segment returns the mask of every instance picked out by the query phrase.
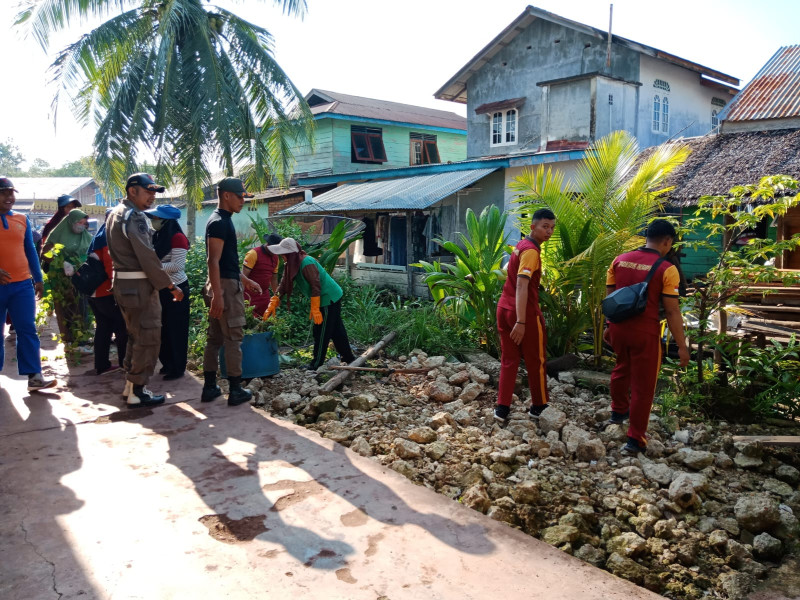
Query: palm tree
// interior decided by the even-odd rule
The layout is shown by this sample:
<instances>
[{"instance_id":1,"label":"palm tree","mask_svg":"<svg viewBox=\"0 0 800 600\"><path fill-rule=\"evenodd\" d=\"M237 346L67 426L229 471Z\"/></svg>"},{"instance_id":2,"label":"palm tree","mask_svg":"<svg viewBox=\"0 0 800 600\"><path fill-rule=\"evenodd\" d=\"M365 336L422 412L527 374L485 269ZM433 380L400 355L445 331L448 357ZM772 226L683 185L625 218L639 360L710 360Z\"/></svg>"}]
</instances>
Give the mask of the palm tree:
<instances>
[{"instance_id":1,"label":"palm tree","mask_svg":"<svg viewBox=\"0 0 800 600\"><path fill-rule=\"evenodd\" d=\"M605 293L606 272L615 257L642 244L640 233L661 208L660 197L669 189L663 187L666 176L688 158L689 150L685 145L675 143L659 146L642 160L635 138L623 131L616 131L601 139L580 163L574 181L567 181L560 172L540 167L535 170L527 170L509 185L520 194L517 212L521 230L526 231L530 228L530 215L539 207L549 207L557 216L555 232L543 250L547 301L560 308L555 317L570 319L565 325L575 337L582 331L581 323L591 323L593 334L593 348L595 359L599 361L602 349L603 316L601 306Z\"/></svg>"},{"instance_id":2,"label":"palm tree","mask_svg":"<svg viewBox=\"0 0 800 600\"><path fill-rule=\"evenodd\" d=\"M222 8L197 0L27 0L15 23L27 27L45 50L51 34L87 17L108 18L101 25L60 51L50 70L58 89L53 104L56 109L64 92L71 97L73 111L84 125L94 124L97 128L94 144L98 175L107 190L122 189L127 175L139 169L143 153L156 157L156 175L167 184L179 184L185 191L189 212L189 234L194 235L193 209L203 200L203 187L212 184L212 173L223 169L228 176L239 170L250 189L262 189L270 184L283 183L292 166L291 145L297 138L313 143L313 119L301 95L274 59L271 33ZM302 16L306 8L305 0L272 0L286 14Z\"/></svg>"}]
</instances>

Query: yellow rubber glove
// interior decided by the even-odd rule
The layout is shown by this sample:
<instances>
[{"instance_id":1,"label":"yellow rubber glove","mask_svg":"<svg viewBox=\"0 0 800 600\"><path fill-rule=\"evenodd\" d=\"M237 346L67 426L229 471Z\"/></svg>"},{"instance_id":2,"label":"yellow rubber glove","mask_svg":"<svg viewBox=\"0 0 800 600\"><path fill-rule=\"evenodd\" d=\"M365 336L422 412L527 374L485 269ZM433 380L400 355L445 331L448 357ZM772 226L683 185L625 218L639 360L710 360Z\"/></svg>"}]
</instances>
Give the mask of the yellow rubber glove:
<instances>
[{"instance_id":1,"label":"yellow rubber glove","mask_svg":"<svg viewBox=\"0 0 800 600\"><path fill-rule=\"evenodd\" d=\"M323 316L320 310L320 296L310 297L311 304L310 315L310 319L317 325L322 324L323 320Z\"/></svg>"},{"instance_id":2,"label":"yellow rubber glove","mask_svg":"<svg viewBox=\"0 0 800 600\"><path fill-rule=\"evenodd\" d=\"M270 298L270 301L267 309L263 315L262 320L266 321L270 317L275 315L277 309L280 304L280 297L277 295L275 295Z\"/></svg>"}]
</instances>

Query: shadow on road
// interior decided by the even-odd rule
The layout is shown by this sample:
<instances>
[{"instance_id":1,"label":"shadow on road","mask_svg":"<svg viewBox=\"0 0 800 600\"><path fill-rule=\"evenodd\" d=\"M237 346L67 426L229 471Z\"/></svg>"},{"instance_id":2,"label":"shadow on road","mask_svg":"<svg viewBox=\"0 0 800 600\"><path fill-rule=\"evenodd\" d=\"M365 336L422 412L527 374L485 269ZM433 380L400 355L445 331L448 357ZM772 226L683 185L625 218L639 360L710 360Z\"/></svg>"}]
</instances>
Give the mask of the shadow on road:
<instances>
[{"instance_id":1,"label":"shadow on road","mask_svg":"<svg viewBox=\"0 0 800 600\"><path fill-rule=\"evenodd\" d=\"M80 509L84 504L70 488L60 482L64 476L80 469L83 461L78 446L76 429L73 423L60 420L53 415L50 401L55 395L40 393L30 394L12 404L8 390L0 389L1 418L11 431L19 430L19 424L29 420L36 423L38 429L52 430L46 436L23 432L0 437L0 556L0 597L9 600L27 600L39 598L84 596L88 598L96 597L94 587L86 577L80 562L71 551L71 545L58 522L59 517ZM27 415L21 414L27 408Z\"/></svg>"},{"instance_id":2,"label":"shadow on road","mask_svg":"<svg viewBox=\"0 0 800 600\"><path fill-rule=\"evenodd\" d=\"M268 541L281 545L303 565L321 569L338 569L355 550L345 540L348 526L356 526L371 518L390 525L415 525L449 545L469 554L489 554L495 547L478 524L465 525L435 513L421 513L412 508L388 486L365 473L353 464L342 446L336 444L330 449L256 413L244 421L235 411L248 410L244 407L219 415L219 407L200 408L206 413L197 413L181 405L172 405L164 409L170 416L151 424L149 418L141 425L165 437L169 444L169 462L191 480L199 496L215 514L217 521L204 523L225 542L227 537ZM324 502L325 489L353 505L354 510L343 512L337 520L330 516L320 517L319 510L331 510ZM232 439L249 444L252 451L239 457L227 455L218 449ZM307 516L308 527L289 523L280 514L292 506L292 518ZM281 467L281 463L303 469L311 480L297 481L295 470ZM344 534L326 537L310 528L315 524ZM274 481L262 482L258 474L266 464L268 473L277 473ZM257 532L259 522L263 522L264 531Z\"/></svg>"}]
</instances>

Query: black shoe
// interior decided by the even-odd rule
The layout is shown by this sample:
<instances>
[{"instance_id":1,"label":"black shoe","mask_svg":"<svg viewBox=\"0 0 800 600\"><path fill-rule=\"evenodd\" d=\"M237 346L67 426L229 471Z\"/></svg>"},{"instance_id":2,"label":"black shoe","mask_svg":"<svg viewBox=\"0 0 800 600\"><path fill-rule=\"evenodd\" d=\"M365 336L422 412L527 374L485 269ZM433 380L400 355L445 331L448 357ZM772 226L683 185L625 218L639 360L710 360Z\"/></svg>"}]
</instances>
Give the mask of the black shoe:
<instances>
[{"instance_id":1,"label":"black shoe","mask_svg":"<svg viewBox=\"0 0 800 600\"><path fill-rule=\"evenodd\" d=\"M228 398L228 406L236 406L248 402L252 399L252 391L239 387L237 388L231 388Z\"/></svg>"},{"instance_id":2,"label":"black shoe","mask_svg":"<svg viewBox=\"0 0 800 600\"><path fill-rule=\"evenodd\" d=\"M530 418L534 420L538 421L541 414L547 407L547 403L543 405L531 405L527 411Z\"/></svg>"},{"instance_id":3,"label":"black shoe","mask_svg":"<svg viewBox=\"0 0 800 600\"><path fill-rule=\"evenodd\" d=\"M646 451L646 445L631 437L628 437L628 441L622 448L620 453L625 456L635 456Z\"/></svg>"},{"instance_id":4,"label":"black shoe","mask_svg":"<svg viewBox=\"0 0 800 600\"><path fill-rule=\"evenodd\" d=\"M168 368L164 366L162 366L159 371L159 374L163 375L168 373Z\"/></svg>"},{"instance_id":5,"label":"black shoe","mask_svg":"<svg viewBox=\"0 0 800 600\"><path fill-rule=\"evenodd\" d=\"M184 376L184 372L179 372L181 373L168 373L163 376L163 380L167 381L176 380L181 378Z\"/></svg>"},{"instance_id":6,"label":"black shoe","mask_svg":"<svg viewBox=\"0 0 800 600\"><path fill-rule=\"evenodd\" d=\"M610 419L607 421L607 425L621 425L628 419L629 415L629 411L622 413L616 412L612 410Z\"/></svg>"},{"instance_id":7,"label":"black shoe","mask_svg":"<svg viewBox=\"0 0 800 600\"><path fill-rule=\"evenodd\" d=\"M132 392L127 399L127 408L133 408L148 407L158 405L164 403L165 399L165 395L156 395L144 386L138 389L139 386L135 386Z\"/></svg>"},{"instance_id":8,"label":"black shoe","mask_svg":"<svg viewBox=\"0 0 800 600\"><path fill-rule=\"evenodd\" d=\"M497 404L494 409L493 418L498 422L503 424L507 422L510 410L510 406L501 405Z\"/></svg>"},{"instance_id":9,"label":"black shoe","mask_svg":"<svg viewBox=\"0 0 800 600\"><path fill-rule=\"evenodd\" d=\"M201 402L210 402L222 395L222 391L219 386L216 385L212 386L204 386L202 389Z\"/></svg>"}]
</instances>

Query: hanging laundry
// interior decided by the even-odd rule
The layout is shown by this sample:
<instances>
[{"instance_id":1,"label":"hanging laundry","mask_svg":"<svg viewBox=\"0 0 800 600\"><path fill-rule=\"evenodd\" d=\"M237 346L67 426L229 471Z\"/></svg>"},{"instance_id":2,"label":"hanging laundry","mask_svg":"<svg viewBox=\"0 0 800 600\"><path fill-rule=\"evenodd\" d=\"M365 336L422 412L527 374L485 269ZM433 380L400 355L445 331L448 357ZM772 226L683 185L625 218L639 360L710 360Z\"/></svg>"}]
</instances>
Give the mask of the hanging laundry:
<instances>
[{"instance_id":1,"label":"hanging laundry","mask_svg":"<svg viewBox=\"0 0 800 600\"><path fill-rule=\"evenodd\" d=\"M403 266L407 265L406 248L407 250L406 235L406 217L391 217L389 228L390 228L389 241L390 239L390 256L388 264Z\"/></svg>"},{"instance_id":2,"label":"hanging laundry","mask_svg":"<svg viewBox=\"0 0 800 600\"><path fill-rule=\"evenodd\" d=\"M363 255L373 257L382 255L383 251L377 244L376 236L375 221L366 217L361 220L365 223L365 228L362 235L363 243Z\"/></svg>"}]
</instances>

